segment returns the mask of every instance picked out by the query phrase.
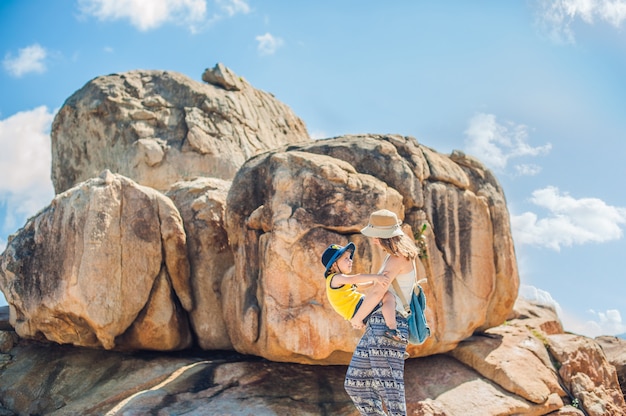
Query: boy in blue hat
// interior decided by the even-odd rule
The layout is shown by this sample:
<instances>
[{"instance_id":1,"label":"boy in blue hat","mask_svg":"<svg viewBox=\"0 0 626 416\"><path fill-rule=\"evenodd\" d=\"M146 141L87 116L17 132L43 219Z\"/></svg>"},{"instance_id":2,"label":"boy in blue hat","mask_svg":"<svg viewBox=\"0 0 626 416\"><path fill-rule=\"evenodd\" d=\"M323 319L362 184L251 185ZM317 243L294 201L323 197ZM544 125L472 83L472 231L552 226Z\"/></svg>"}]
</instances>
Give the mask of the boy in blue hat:
<instances>
[{"instance_id":1,"label":"boy in blue hat","mask_svg":"<svg viewBox=\"0 0 626 416\"><path fill-rule=\"evenodd\" d=\"M349 275L352 269L353 255L356 248L354 244L350 242L345 247L335 244L330 245L324 252L321 259L322 263L325 267L326 291L329 301L334 310L347 320L352 318L363 302L366 295L358 291L358 286L364 287L374 284L370 294L376 296L375 292L384 287L375 283L388 279L387 275L370 274L359 274ZM395 298L391 292L386 291L381 301L370 313L382 306L382 312L387 328L384 333L385 337L398 341L406 341L397 328L397 323L395 317ZM364 323L369 318L369 314L362 322Z\"/></svg>"}]
</instances>

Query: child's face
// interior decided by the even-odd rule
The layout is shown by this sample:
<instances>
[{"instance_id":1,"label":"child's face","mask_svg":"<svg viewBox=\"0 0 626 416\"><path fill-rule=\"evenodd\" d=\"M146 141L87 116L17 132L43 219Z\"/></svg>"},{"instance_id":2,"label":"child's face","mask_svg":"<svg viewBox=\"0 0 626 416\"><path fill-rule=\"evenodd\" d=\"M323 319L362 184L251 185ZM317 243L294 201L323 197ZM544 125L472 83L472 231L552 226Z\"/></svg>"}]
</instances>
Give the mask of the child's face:
<instances>
[{"instance_id":1,"label":"child's face","mask_svg":"<svg viewBox=\"0 0 626 416\"><path fill-rule=\"evenodd\" d=\"M351 252L347 251L336 261L335 265L338 272L345 274L351 272L353 263L353 261L351 257Z\"/></svg>"}]
</instances>

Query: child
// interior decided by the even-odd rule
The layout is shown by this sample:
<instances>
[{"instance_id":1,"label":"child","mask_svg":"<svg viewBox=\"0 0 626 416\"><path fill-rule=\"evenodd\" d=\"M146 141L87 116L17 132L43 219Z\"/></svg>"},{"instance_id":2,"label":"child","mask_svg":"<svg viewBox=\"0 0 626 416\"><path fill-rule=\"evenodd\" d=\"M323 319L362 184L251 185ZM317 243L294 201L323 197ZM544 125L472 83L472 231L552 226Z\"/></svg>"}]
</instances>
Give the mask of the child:
<instances>
[{"instance_id":1,"label":"child","mask_svg":"<svg viewBox=\"0 0 626 416\"><path fill-rule=\"evenodd\" d=\"M366 295L357 290L357 286L368 286L376 283L377 279L388 279L386 275L364 274L356 274L352 275L346 274L352 271L353 257L356 246L350 242L344 247L335 244L331 245L324 251L321 261L325 267L326 291L329 301L334 310L347 320L352 318L363 302ZM406 341L402 334L397 330L397 323L395 317L395 298L391 292L386 291L381 302L383 315L387 327L384 336L395 341ZM380 291L382 286L376 284L370 291ZM362 322L367 322L368 315Z\"/></svg>"}]
</instances>

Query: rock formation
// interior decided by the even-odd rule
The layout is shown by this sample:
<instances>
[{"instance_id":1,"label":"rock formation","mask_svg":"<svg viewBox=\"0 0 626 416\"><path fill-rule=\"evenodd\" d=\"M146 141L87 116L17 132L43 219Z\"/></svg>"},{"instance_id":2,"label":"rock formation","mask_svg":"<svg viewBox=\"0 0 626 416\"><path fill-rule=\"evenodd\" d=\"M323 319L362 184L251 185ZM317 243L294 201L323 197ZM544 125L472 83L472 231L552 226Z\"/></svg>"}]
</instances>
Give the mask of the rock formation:
<instances>
[{"instance_id":1,"label":"rock formation","mask_svg":"<svg viewBox=\"0 0 626 416\"><path fill-rule=\"evenodd\" d=\"M507 209L501 189L489 172L477 161L456 153L452 159L419 144L413 137L365 135L339 137L301 146L294 145L257 156L244 164L233 181L227 201L226 224L235 257L234 273L223 282L224 295L233 301L225 305L226 315L232 318L229 333L237 350L278 361L347 363L360 335L347 321L339 320L327 302L323 282L323 268L319 260L328 244L354 242L358 248L355 260L357 271L376 271L381 260L375 257L369 241L359 233L373 210L386 208L398 213L410 235L424 223L428 224L428 257L417 263L419 276L429 278L424 287L428 300L427 317L432 325L433 335L424 345L408 348L412 356L422 356L450 350L475 331L503 323L514 304L519 284Z\"/></svg>"},{"instance_id":2,"label":"rock formation","mask_svg":"<svg viewBox=\"0 0 626 416\"><path fill-rule=\"evenodd\" d=\"M151 188L140 186L126 178L104 171L101 177L89 180L56 196L50 206L28 221L24 228L11 238L0 264L0 285L10 305L10 321L19 336L26 338L45 339L63 344L111 349L118 347L134 349L165 350L188 348L192 342L187 313L194 308L193 294L190 286L186 239L181 217L171 200Z\"/></svg>"},{"instance_id":3,"label":"rock formation","mask_svg":"<svg viewBox=\"0 0 626 416\"><path fill-rule=\"evenodd\" d=\"M193 179L200 176L232 179L240 166L252 155L287 144L305 142L310 140L304 124L287 106L277 100L270 94L256 89L221 64L205 71L202 78L209 84L203 84L171 71L135 71L98 77L92 80L68 98L55 117L52 127L52 180L57 194L81 182L97 176L105 169L121 174L141 184L163 191L176 181Z\"/></svg>"},{"instance_id":4,"label":"rock formation","mask_svg":"<svg viewBox=\"0 0 626 416\"><path fill-rule=\"evenodd\" d=\"M301 146L293 145L256 156L243 165L232 183L212 177L174 184L164 196L119 175L104 173L105 178L87 181L55 198L52 208L40 214L8 244L11 254L5 256L6 284L32 286L34 277L47 274L43 265L58 264L60 279L47 280L45 292L63 297L73 286L73 273L82 265L99 265L89 269L94 276L80 281L112 280L111 287L117 287L119 278L100 273L109 261L126 265L126 253L159 261L160 244L146 251L123 240L135 234L135 202L116 195L120 188L151 191L155 200L167 202L171 217L181 218L185 230L175 229L181 243L176 254L189 263L189 291L195 298L194 308L184 303L198 345L205 349L231 349L277 361L325 364L346 364L361 334L334 313L325 295L320 254L330 243L353 241L359 246L356 271L376 270L381 260L359 232L374 209L387 208L398 213L410 235L424 223L429 225L427 257L417 263L420 277L429 279L424 286L429 302L427 314L434 334L424 345L408 348L413 357L449 351L474 332L505 322L516 298L519 282L504 197L496 182L479 163L456 153L459 163L428 148L408 136L343 136ZM7 297L15 300L17 330L22 337L35 337L38 332L59 343L120 349L141 348L168 350L188 346L184 343L160 343L145 333L141 344L133 340L141 335L133 330L122 337L154 290L151 284L133 286L138 303L126 308L127 291L107 291L108 300L98 309L88 296L77 303L88 303L94 315L113 316L119 327L108 329L108 338L90 323L86 326L98 335L98 343L86 336L76 337L70 329L57 334L42 317L50 313L30 291L14 291ZM40 250L29 253L30 273L22 271L24 247L31 243L30 228L36 229L44 247L57 246L57 251ZM92 246L83 236L93 233L107 242L120 260L102 251L77 249L73 245ZM109 219L118 228L87 229L79 219L97 215ZM61 220L55 229L42 228L50 214L61 215L69 209L71 220ZM64 320L82 328L86 314L70 308ZM142 215L142 222L158 227L163 209ZM164 331L185 340L185 324L179 327L173 325ZM149 269L142 278L151 283L157 274ZM175 296L168 307L172 311L181 310ZM71 245L58 244L61 229ZM63 316L66 303L53 310L55 315ZM112 304L120 310L111 315ZM53 261L64 256L63 264ZM103 194L111 197L90 197Z\"/></svg>"},{"instance_id":5,"label":"rock formation","mask_svg":"<svg viewBox=\"0 0 626 416\"><path fill-rule=\"evenodd\" d=\"M573 334L556 334L548 337L550 351L555 359L560 365L558 371L568 390L583 404L589 416L615 415L626 414L626 404L618 380L617 372L614 365L610 364L600 346L591 339Z\"/></svg>"},{"instance_id":6,"label":"rock formation","mask_svg":"<svg viewBox=\"0 0 626 416\"><path fill-rule=\"evenodd\" d=\"M58 196L10 239L0 258L0 286L9 304L9 322L0 322L0 414L234 414L321 414L352 415L356 413L342 387L345 368L360 334L330 308L325 295L320 255L330 243L356 243L355 272L376 272L383 258L359 232L374 209L387 208L398 214L408 235L426 225L427 252L416 264L428 299L427 315L433 334L422 346L410 346L405 375L409 415L618 415L626 412L620 384L624 363L614 351L610 360L596 341L564 332L554 310L517 299L519 280L505 197L495 177L477 160L457 151L445 156L407 136L370 134L311 141L301 120L290 109L219 64L202 75L207 86L170 71L136 71L95 78L67 100L52 124L53 180Z\"/></svg>"},{"instance_id":7,"label":"rock formation","mask_svg":"<svg viewBox=\"0 0 626 416\"><path fill-rule=\"evenodd\" d=\"M190 321L199 346L206 350L229 350L233 349L227 330L227 325L232 325L231 319L224 312L222 289L223 278L233 266L234 260L223 221L226 209L226 199L230 182L214 178L200 178L193 181L175 183L167 193L178 209L182 217L187 237L188 256L190 264L190 274L191 288L195 298L196 307L190 312Z\"/></svg>"},{"instance_id":8,"label":"rock formation","mask_svg":"<svg viewBox=\"0 0 626 416\"><path fill-rule=\"evenodd\" d=\"M619 383L623 390L626 385L626 340L615 336L601 336L594 339L599 344L610 363L612 365L616 368Z\"/></svg>"}]
</instances>

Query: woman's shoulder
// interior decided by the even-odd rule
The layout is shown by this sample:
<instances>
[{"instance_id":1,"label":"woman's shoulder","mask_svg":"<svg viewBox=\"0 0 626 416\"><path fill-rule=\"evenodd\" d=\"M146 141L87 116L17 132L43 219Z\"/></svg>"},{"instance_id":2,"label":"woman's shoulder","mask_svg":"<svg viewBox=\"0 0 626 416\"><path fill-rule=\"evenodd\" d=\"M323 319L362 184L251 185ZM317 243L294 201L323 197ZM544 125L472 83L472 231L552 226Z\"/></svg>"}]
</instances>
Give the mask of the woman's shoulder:
<instances>
[{"instance_id":1,"label":"woman's shoulder","mask_svg":"<svg viewBox=\"0 0 626 416\"><path fill-rule=\"evenodd\" d=\"M403 256L397 255L391 255L388 260L387 265L391 268L397 269L400 273L409 271L413 266L413 260L407 258Z\"/></svg>"}]
</instances>

